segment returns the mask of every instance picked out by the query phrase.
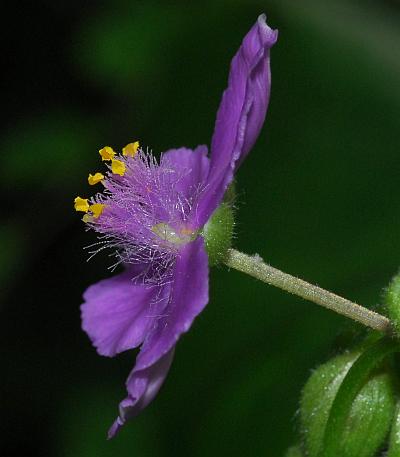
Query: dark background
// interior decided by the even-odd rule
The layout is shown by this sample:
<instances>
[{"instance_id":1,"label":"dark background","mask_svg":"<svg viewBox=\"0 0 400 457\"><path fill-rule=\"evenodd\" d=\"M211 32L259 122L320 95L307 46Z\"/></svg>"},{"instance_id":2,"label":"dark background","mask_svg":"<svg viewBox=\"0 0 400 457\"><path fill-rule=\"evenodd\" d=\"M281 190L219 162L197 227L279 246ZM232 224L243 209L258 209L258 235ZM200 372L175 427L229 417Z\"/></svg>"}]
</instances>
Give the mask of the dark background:
<instances>
[{"instance_id":1,"label":"dark background","mask_svg":"<svg viewBox=\"0 0 400 457\"><path fill-rule=\"evenodd\" d=\"M332 354L334 342L348 324L345 319L223 267L212 269L210 304L178 346L174 363L159 397L113 441L105 441L105 433L117 413L117 402L125 396L124 382L134 362L134 351L109 359L98 356L80 327L79 307L85 287L109 275L107 255L99 256L87 264L84 247L95 240L93 233L86 233L72 205L74 196L87 194L86 175L99 167L98 149L108 143L119 149L134 138L157 153L169 148L209 143L220 98L227 81L229 63L243 37L261 12L266 12L269 24L281 33L272 53L272 96L266 123L258 142L237 176L239 204L235 246L248 253L258 253L273 265L369 306L379 303L381 290L400 265L400 151L400 7L398 1L234 1L170 2L152 1L74 2L41 0L34 2L3 2L1 27L2 67L0 188L2 197L0 268L2 381L1 456L105 457L110 456L279 456L295 441L298 394L312 368Z\"/></svg>"}]
</instances>

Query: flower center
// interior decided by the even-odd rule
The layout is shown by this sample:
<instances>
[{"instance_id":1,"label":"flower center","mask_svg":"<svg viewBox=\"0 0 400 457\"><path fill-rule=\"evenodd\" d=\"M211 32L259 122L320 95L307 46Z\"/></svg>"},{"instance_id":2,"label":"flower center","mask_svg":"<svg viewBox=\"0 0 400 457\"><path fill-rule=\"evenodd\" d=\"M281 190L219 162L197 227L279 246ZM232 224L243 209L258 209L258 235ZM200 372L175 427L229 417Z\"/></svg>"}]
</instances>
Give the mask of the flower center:
<instances>
[{"instance_id":1,"label":"flower center","mask_svg":"<svg viewBox=\"0 0 400 457\"><path fill-rule=\"evenodd\" d=\"M176 245L182 245L195 240L197 236L197 232L185 227L179 230L176 230L166 223L158 223L150 230L163 240Z\"/></svg>"}]
</instances>

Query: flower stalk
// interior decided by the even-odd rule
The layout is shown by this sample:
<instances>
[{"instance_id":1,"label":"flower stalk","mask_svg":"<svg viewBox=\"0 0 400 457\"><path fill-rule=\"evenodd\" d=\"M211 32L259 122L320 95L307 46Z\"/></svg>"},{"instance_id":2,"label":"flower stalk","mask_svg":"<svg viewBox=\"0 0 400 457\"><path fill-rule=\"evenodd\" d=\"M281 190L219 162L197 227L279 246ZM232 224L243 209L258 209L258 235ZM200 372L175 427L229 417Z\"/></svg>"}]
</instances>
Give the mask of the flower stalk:
<instances>
[{"instance_id":1,"label":"flower stalk","mask_svg":"<svg viewBox=\"0 0 400 457\"><path fill-rule=\"evenodd\" d=\"M259 255L252 256L242 253L234 249L229 249L224 262L227 266L247 274L257 279L322 306L354 320L366 326L379 331L387 333L392 333L392 324L388 318L357 304L319 287L311 284L303 280L281 271L265 263Z\"/></svg>"}]
</instances>

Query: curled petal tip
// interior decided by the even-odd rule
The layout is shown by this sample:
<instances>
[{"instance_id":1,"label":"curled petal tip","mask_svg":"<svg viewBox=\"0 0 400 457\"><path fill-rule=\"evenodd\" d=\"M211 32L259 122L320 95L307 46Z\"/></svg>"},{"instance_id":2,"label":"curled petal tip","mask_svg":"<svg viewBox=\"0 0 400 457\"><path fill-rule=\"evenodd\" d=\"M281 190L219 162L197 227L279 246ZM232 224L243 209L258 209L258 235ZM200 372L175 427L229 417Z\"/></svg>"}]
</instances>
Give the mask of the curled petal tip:
<instances>
[{"instance_id":1,"label":"curled petal tip","mask_svg":"<svg viewBox=\"0 0 400 457\"><path fill-rule=\"evenodd\" d=\"M115 437L124 424L129 420L135 417L154 399L162 385L166 377L172 362L174 354L174 347L159 359L155 364L144 370L138 370L134 367L129 376L126 384L128 393L127 397L120 402L119 407L119 415L110 428L108 432L108 439Z\"/></svg>"},{"instance_id":2,"label":"curled petal tip","mask_svg":"<svg viewBox=\"0 0 400 457\"><path fill-rule=\"evenodd\" d=\"M119 416L114 422L108 431L107 435L107 439L109 440L113 438L117 435L123 424L120 419Z\"/></svg>"},{"instance_id":3,"label":"curled petal tip","mask_svg":"<svg viewBox=\"0 0 400 457\"><path fill-rule=\"evenodd\" d=\"M273 46L276 42L278 37L278 30L274 30L268 26L267 22L266 21L266 15L263 13L258 17L257 22L264 36L265 40L265 41L269 43L269 46Z\"/></svg>"},{"instance_id":4,"label":"curled petal tip","mask_svg":"<svg viewBox=\"0 0 400 457\"><path fill-rule=\"evenodd\" d=\"M224 92L217 114L214 132L211 143L210 169L207 180L207 189L198 206L197 212L199 221L206 222L220 203L227 188L233 178L234 173L244 160L259 136L265 118L270 96L271 83L270 60L270 50L277 40L278 32L270 28L266 22L266 16L261 14L246 35L231 62L227 88Z\"/></svg>"}]
</instances>

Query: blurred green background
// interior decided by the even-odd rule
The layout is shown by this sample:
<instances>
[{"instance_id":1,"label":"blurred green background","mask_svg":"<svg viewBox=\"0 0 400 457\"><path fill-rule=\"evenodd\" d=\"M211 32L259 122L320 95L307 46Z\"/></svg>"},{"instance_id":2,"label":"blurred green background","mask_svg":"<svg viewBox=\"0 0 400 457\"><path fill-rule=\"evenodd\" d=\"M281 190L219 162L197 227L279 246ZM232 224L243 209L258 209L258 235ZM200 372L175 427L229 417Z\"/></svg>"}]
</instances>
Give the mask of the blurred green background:
<instances>
[{"instance_id":1,"label":"blurred green background","mask_svg":"<svg viewBox=\"0 0 400 457\"><path fill-rule=\"evenodd\" d=\"M400 151L400 4L396 1L339 1L304 0L168 2L154 1L73 2L42 0L35 2L9 2L2 20L2 72L3 76L0 186L3 199L0 260L2 383L1 456L81 457L135 456L142 457L242 455L279 457L295 439L298 395L311 369L331 355L334 342L348 323L341 317L222 267L212 270L210 304L179 343L172 369L157 399L113 441L106 442L105 433L117 413L117 402L125 396L124 382L134 362L134 351L109 360L98 356L80 327L79 307L85 287L109 275L106 254L87 263L84 248L95 240L93 233L86 233L72 203L74 196L87 194L86 173L99 169L98 149L108 143L119 148L136 138L157 153L175 147L209 143L220 98L227 81L229 63L243 37L261 12L267 13L269 24L281 33L272 53L272 95L266 123L258 142L237 176L239 196L236 246L245 252L261 254L271 264L368 306L379 303L381 290L400 265Z\"/></svg>"}]
</instances>

